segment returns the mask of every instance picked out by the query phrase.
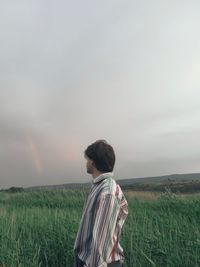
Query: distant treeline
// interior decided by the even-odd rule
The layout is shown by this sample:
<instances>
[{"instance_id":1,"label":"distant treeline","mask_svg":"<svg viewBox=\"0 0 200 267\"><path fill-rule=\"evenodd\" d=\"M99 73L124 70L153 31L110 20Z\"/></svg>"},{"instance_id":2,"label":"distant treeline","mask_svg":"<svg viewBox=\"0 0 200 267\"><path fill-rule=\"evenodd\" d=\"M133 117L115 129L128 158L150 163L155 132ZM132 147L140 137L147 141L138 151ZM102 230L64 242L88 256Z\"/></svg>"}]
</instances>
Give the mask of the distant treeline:
<instances>
[{"instance_id":1,"label":"distant treeline","mask_svg":"<svg viewBox=\"0 0 200 267\"><path fill-rule=\"evenodd\" d=\"M167 188L174 193L191 193L200 192L200 174L190 174L186 175L173 175L157 177L142 178L119 180L117 181L123 189L127 190L140 191L146 191L165 192ZM89 190L91 183L78 183L76 184L66 184L43 186L38 186L26 188L13 186L8 189L4 189L0 190L2 192L14 193L26 191L35 191L43 189L74 189Z\"/></svg>"},{"instance_id":2,"label":"distant treeline","mask_svg":"<svg viewBox=\"0 0 200 267\"><path fill-rule=\"evenodd\" d=\"M22 187L13 187L15 186L11 187L8 189L1 189L0 191L3 192L13 193L22 192L24 191L24 188Z\"/></svg>"},{"instance_id":3,"label":"distant treeline","mask_svg":"<svg viewBox=\"0 0 200 267\"><path fill-rule=\"evenodd\" d=\"M171 192L176 193L189 193L200 192L200 181L189 181L175 182L171 182L169 181L165 183L151 183L147 184L147 183L142 184L144 183L139 184L126 186L127 185L122 186L123 188L124 189L136 191L150 191L163 192L167 190L165 189L170 189Z\"/></svg>"}]
</instances>

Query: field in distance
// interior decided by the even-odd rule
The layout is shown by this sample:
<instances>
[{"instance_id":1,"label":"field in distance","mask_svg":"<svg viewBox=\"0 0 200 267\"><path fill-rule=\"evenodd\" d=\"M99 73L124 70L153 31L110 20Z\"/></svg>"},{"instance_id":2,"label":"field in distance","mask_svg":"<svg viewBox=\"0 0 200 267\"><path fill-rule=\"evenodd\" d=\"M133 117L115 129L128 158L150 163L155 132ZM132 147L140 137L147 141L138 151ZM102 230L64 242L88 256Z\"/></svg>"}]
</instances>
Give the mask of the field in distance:
<instances>
[{"instance_id":1,"label":"field in distance","mask_svg":"<svg viewBox=\"0 0 200 267\"><path fill-rule=\"evenodd\" d=\"M118 180L116 181L125 189L130 189L136 191L154 191L161 192L166 191L166 188L170 189L172 192L176 193L180 192L181 193L200 192L200 173L193 173L191 174L176 174L160 176L152 177L137 178ZM21 188L22 190L26 190L30 191L43 188L60 189L64 188L73 189L87 189L91 187L91 183L73 183L69 184L50 185L42 186L38 186L26 188Z\"/></svg>"},{"instance_id":2,"label":"field in distance","mask_svg":"<svg viewBox=\"0 0 200 267\"><path fill-rule=\"evenodd\" d=\"M0 246L0 266L9 267L48 267L73 267L73 246L84 203L87 197L88 189L52 189L44 189L12 193L6 192L0 192L0 235L1 239ZM181 194L175 194L169 190L162 192L150 192L134 191L129 189L124 190L128 200L129 208L129 214L122 232L121 240L121 244L124 249L126 261L124 267L131 267L166 266L171 267L194 267L200 266L200 196L198 193L185 195Z\"/></svg>"}]
</instances>

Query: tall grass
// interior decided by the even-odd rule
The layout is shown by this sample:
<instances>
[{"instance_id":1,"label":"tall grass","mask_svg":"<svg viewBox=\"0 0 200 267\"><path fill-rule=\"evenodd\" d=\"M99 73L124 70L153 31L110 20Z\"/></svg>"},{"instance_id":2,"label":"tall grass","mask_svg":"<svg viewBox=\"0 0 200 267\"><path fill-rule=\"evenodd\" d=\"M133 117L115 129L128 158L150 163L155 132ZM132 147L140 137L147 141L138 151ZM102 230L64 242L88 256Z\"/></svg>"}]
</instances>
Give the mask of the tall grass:
<instances>
[{"instance_id":1,"label":"tall grass","mask_svg":"<svg viewBox=\"0 0 200 267\"><path fill-rule=\"evenodd\" d=\"M0 266L9 267L34 267L38 266L65 267L73 267L73 245L85 200L87 196L87 192L83 190L65 190L44 190L32 192L24 192L12 194L6 193L0 193ZM186 198L182 199L178 197L163 196L156 200L142 200L128 196L129 208L129 214L123 229L121 239L121 244L124 249L126 260L125 267L145 267L152 266L195 267L200 266L200 197L196 197Z\"/></svg>"}]
</instances>

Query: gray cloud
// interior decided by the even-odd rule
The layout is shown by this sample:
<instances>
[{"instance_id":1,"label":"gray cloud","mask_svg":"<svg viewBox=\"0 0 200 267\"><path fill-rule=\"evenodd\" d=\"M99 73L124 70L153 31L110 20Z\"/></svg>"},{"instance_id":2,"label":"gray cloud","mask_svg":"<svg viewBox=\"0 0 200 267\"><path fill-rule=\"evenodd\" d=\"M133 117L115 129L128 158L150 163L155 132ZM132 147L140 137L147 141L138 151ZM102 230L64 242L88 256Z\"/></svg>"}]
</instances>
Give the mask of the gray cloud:
<instances>
[{"instance_id":1,"label":"gray cloud","mask_svg":"<svg viewBox=\"0 0 200 267\"><path fill-rule=\"evenodd\" d=\"M79 2L59 1L29 1L21 0L16 3L12 1L0 2L1 47L0 54L0 165L1 169L0 188L14 185L23 186L83 181L91 179L85 173L83 151L88 144L99 138L107 139L114 146L117 155L116 176L122 178L164 174L169 173L198 171L199 146L200 92L199 66L200 62L199 3L195 1L152 2L146 1L102 1L98 3L90 1Z\"/></svg>"}]
</instances>

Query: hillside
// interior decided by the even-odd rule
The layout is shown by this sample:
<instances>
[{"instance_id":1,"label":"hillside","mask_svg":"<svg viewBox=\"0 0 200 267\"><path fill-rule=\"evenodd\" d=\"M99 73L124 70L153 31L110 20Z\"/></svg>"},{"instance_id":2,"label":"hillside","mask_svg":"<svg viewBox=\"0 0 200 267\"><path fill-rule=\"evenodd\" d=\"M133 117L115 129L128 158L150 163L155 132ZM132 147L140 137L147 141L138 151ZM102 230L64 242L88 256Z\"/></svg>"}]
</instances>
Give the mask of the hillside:
<instances>
[{"instance_id":1,"label":"hillside","mask_svg":"<svg viewBox=\"0 0 200 267\"><path fill-rule=\"evenodd\" d=\"M137 191L152 191L163 192L170 191L174 193L191 193L200 192L200 174L177 174L173 175L170 175L155 177L140 178L133 181L133 179L122 180L118 181L121 186L125 189Z\"/></svg>"},{"instance_id":2,"label":"hillside","mask_svg":"<svg viewBox=\"0 0 200 267\"><path fill-rule=\"evenodd\" d=\"M200 191L200 173L193 173L191 174L176 174L160 176L153 177L135 178L130 179L118 180L116 181L123 187L121 188L127 189L147 191L162 191L166 189L166 187L171 189L172 191L177 192L191 192ZM38 186L26 188L25 190L36 190L42 188L58 188L56 189L63 188L73 188L71 189L78 188L76 189L81 188L86 189L90 187L91 183L69 183L71 184L50 185Z\"/></svg>"}]
</instances>

